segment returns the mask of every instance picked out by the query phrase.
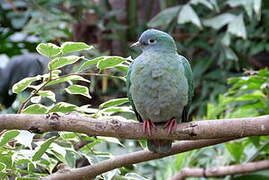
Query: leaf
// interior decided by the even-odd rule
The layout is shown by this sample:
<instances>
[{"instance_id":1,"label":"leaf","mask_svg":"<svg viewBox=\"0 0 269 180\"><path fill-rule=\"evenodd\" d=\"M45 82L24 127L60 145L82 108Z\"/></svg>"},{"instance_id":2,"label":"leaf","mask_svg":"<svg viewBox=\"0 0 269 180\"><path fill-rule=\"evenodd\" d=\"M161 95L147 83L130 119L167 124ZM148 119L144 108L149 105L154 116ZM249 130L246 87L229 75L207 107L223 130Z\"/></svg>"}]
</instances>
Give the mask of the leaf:
<instances>
[{"instance_id":1,"label":"leaf","mask_svg":"<svg viewBox=\"0 0 269 180\"><path fill-rule=\"evenodd\" d=\"M76 159L77 155L72 151L68 150L66 150L65 159L67 163L69 166L69 167L74 168L76 167L76 163L77 157Z\"/></svg>"},{"instance_id":2,"label":"leaf","mask_svg":"<svg viewBox=\"0 0 269 180\"><path fill-rule=\"evenodd\" d=\"M61 47L63 54L70 53L83 50L89 50L93 48L93 46L90 46L83 42L66 42L62 44Z\"/></svg>"},{"instance_id":3,"label":"leaf","mask_svg":"<svg viewBox=\"0 0 269 180\"><path fill-rule=\"evenodd\" d=\"M227 31L236 36L241 37L244 39L246 39L247 35L246 34L246 28L244 23L243 16L241 13L240 15L236 17L233 21L230 22L228 26L228 30Z\"/></svg>"},{"instance_id":4,"label":"leaf","mask_svg":"<svg viewBox=\"0 0 269 180\"><path fill-rule=\"evenodd\" d=\"M225 147L232 156L234 160L238 163L239 163L244 154L244 147L242 143L240 142L229 142L231 143L227 143L226 142Z\"/></svg>"},{"instance_id":5,"label":"leaf","mask_svg":"<svg viewBox=\"0 0 269 180\"><path fill-rule=\"evenodd\" d=\"M86 62L82 63L82 64L79 69L79 71L87 69L85 68L91 65L96 64L104 58L102 57L98 57L96 58L95 58L91 60L87 60Z\"/></svg>"},{"instance_id":6,"label":"leaf","mask_svg":"<svg viewBox=\"0 0 269 180\"><path fill-rule=\"evenodd\" d=\"M1 135L0 140L0 147L4 146L5 145L11 140L18 136L20 133L18 130L9 130L11 131L6 131L5 133Z\"/></svg>"},{"instance_id":7,"label":"leaf","mask_svg":"<svg viewBox=\"0 0 269 180\"><path fill-rule=\"evenodd\" d=\"M59 112L66 113L74 111L77 107L76 105L71 104L63 102L61 102L57 103L52 109L51 108L49 112Z\"/></svg>"},{"instance_id":8,"label":"leaf","mask_svg":"<svg viewBox=\"0 0 269 180\"><path fill-rule=\"evenodd\" d=\"M126 61L127 59L117 56L102 56L103 59L98 62L97 64L97 68L99 68L101 70L109 68L111 68L122 63Z\"/></svg>"},{"instance_id":9,"label":"leaf","mask_svg":"<svg viewBox=\"0 0 269 180\"><path fill-rule=\"evenodd\" d=\"M238 58L234 51L230 48L226 46L223 47L225 57L230 60L238 60Z\"/></svg>"},{"instance_id":10,"label":"leaf","mask_svg":"<svg viewBox=\"0 0 269 180\"><path fill-rule=\"evenodd\" d=\"M206 26L211 27L217 30L218 30L235 19L236 17L236 16L230 13L225 13L220 15L219 15L209 19L204 20L203 23Z\"/></svg>"},{"instance_id":11,"label":"leaf","mask_svg":"<svg viewBox=\"0 0 269 180\"><path fill-rule=\"evenodd\" d=\"M46 114L48 112L49 108L41 104L33 104L29 106L24 109L23 109L22 113L27 114Z\"/></svg>"},{"instance_id":12,"label":"leaf","mask_svg":"<svg viewBox=\"0 0 269 180\"><path fill-rule=\"evenodd\" d=\"M15 139L21 144L25 146L30 148L31 149L32 147L32 143L31 145L34 135L35 137L35 134L25 130L21 130L18 132L20 132L19 134Z\"/></svg>"},{"instance_id":13,"label":"leaf","mask_svg":"<svg viewBox=\"0 0 269 180\"><path fill-rule=\"evenodd\" d=\"M129 107L125 107L124 106L120 107L109 107L102 110L100 111L103 112L113 113L124 112L134 112L132 111L131 111Z\"/></svg>"},{"instance_id":14,"label":"leaf","mask_svg":"<svg viewBox=\"0 0 269 180\"><path fill-rule=\"evenodd\" d=\"M128 99L129 98L120 98L116 99L113 99L105 102L100 105L99 106L100 109L109 107L114 106L116 106L129 102Z\"/></svg>"},{"instance_id":15,"label":"leaf","mask_svg":"<svg viewBox=\"0 0 269 180\"><path fill-rule=\"evenodd\" d=\"M214 9L213 5L207 0L191 0L190 3L191 4L195 5L200 4L202 4L206 7L212 10Z\"/></svg>"},{"instance_id":16,"label":"leaf","mask_svg":"<svg viewBox=\"0 0 269 180\"><path fill-rule=\"evenodd\" d=\"M113 68L115 68L119 70L124 72L125 73L129 72L128 71L129 66L122 64L116 66Z\"/></svg>"},{"instance_id":17,"label":"leaf","mask_svg":"<svg viewBox=\"0 0 269 180\"><path fill-rule=\"evenodd\" d=\"M150 28L151 27L164 26L169 24L177 15L177 12L178 14L180 8L182 7L180 6L174 6L176 7L167 8L163 10L150 20L147 24Z\"/></svg>"},{"instance_id":18,"label":"leaf","mask_svg":"<svg viewBox=\"0 0 269 180\"><path fill-rule=\"evenodd\" d=\"M41 43L37 46L36 50L37 50L39 54L50 57L53 57L59 55L61 52L61 48L56 45L55 45L51 43Z\"/></svg>"},{"instance_id":19,"label":"leaf","mask_svg":"<svg viewBox=\"0 0 269 180\"><path fill-rule=\"evenodd\" d=\"M80 59L82 58L78 56L67 56L65 57L58 57L49 62L48 66L50 70L54 70L70 64L72 64L79 60Z\"/></svg>"},{"instance_id":20,"label":"leaf","mask_svg":"<svg viewBox=\"0 0 269 180\"><path fill-rule=\"evenodd\" d=\"M124 147L124 146L119 140L119 139L112 137L110 137L98 136L98 139L113 143L118 144Z\"/></svg>"},{"instance_id":21,"label":"leaf","mask_svg":"<svg viewBox=\"0 0 269 180\"><path fill-rule=\"evenodd\" d=\"M187 4L183 6L178 16L177 22L180 24L184 24L190 22L194 24L200 28L201 30L202 28L202 26L199 18L196 13L192 8L190 5Z\"/></svg>"},{"instance_id":22,"label":"leaf","mask_svg":"<svg viewBox=\"0 0 269 180\"><path fill-rule=\"evenodd\" d=\"M50 86L56 84L65 82L70 81L76 81L74 80L79 81L81 81L90 82L90 81L80 76L76 75L69 75L71 76L61 77L59 79L53 80L46 85L46 86Z\"/></svg>"},{"instance_id":23,"label":"leaf","mask_svg":"<svg viewBox=\"0 0 269 180\"><path fill-rule=\"evenodd\" d=\"M49 90L40 90L38 93L39 96L45 97L49 99L54 102L56 102L56 100L54 92L53 92Z\"/></svg>"},{"instance_id":24,"label":"leaf","mask_svg":"<svg viewBox=\"0 0 269 180\"><path fill-rule=\"evenodd\" d=\"M37 150L32 158L33 161L38 161L47 150L50 146L52 142L53 142L59 137L53 137L48 139L44 142L44 143L37 148Z\"/></svg>"},{"instance_id":25,"label":"leaf","mask_svg":"<svg viewBox=\"0 0 269 180\"><path fill-rule=\"evenodd\" d=\"M82 95L86 97L91 98L90 94L89 93L89 89L87 87L79 85L72 85L67 88L65 88L65 91L70 94L77 94Z\"/></svg>"},{"instance_id":26,"label":"leaf","mask_svg":"<svg viewBox=\"0 0 269 180\"><path fill-rule=\"evenodd\" d=\"M253 6L254 12L255 12L257 17L258 17L259 20L261 15L261 10L262 0L253 0Z\"/></svg>"},{"instance_id":27,"label":"leaf","mask_svg":"<svg viewBox=\"0 0 269 180\"><path fill-rule=\"evenodd\" d=\"M28 177L16 177L16 179L14 180L39 180L41 178Z\"/></svg>"},{"instance_id":28,"label":"leaf","mask_svg":"<svg viewBox=\"0 0 269 180\"><path fill-rule=\"evenodd\" d=\"M33 82L41 79L41 76L39 75L34 77L29 77L25 78L13 85L12 89L12 93L13 92L17 94L21 93L23 91Z\"/></svg>"}]
</instances>

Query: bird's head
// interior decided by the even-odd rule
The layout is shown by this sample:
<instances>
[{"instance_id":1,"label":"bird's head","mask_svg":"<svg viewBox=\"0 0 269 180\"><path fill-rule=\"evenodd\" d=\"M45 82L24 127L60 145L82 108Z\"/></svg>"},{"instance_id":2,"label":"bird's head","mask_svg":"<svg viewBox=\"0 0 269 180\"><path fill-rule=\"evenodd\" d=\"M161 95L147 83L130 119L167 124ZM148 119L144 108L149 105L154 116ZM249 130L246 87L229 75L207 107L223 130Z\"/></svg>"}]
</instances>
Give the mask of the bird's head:
<instances>
[{"instance_id":1,"label":"bird's head","mask_svg":"<svg viewBox=\"0 0 269 180\"><path fill-rule=\"evenodd\" d=\"M133 46L130 47L139 47L144 51L148 50L159 51L172 51L176 52L177 51L175 42L172 37L168 34L162 31L157 30L153 29L149 29L149 30L144 31L137 42L131 45Z\"/></svg>"}]
</instances>

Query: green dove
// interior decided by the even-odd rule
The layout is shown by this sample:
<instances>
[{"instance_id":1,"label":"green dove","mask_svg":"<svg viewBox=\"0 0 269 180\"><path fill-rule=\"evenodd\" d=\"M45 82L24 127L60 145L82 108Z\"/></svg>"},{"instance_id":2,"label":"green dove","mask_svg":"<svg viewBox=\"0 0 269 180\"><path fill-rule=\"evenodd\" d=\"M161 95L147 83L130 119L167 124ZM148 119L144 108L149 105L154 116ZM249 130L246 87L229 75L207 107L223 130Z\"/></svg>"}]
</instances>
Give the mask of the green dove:
<instances>
[{"instance_id":1,"label":"green dove","mask_svg":"<svg viewBox=\"0 0 269 180\"><path fill-rule=\"evenodd\" d=\"M186 58L178 54L175 42L169 34L158 30L150 29L142 33L138 42L133 45L141 48L142 52L132 63L129 67L127 75L127 92L130 103L139 121L143 123L143 130L150 135L152 130L155 126L167 129L169 133L173 132L175 130L177 123L186 122L188 121L188 114L193 94L193 77L191 68ZM162 153L170 152L172 141L170 140L149 139L147 142L148 149L153 152Z\"/></svg>"}]
</instances>

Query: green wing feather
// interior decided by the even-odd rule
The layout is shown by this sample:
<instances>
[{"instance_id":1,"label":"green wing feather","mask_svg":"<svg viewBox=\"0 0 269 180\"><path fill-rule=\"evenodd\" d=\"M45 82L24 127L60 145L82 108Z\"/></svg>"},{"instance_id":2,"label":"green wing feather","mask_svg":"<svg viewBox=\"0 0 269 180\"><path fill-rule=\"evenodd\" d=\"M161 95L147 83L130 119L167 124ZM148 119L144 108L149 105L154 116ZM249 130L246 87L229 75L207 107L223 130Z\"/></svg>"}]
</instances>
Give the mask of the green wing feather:
<instances>
[{"instance_id":1,"label":"green wing feather","mask_svg":"<svg viewBox=\"0 0 269 180\"><path fill-rule=\"evenodd\" d=\"M143 122L142 118L141 117L137 111L134 103L132 98L132 94L130 92L131 81L130 80L130 74L131 76L133 62L132 62L129 67L128 70L126 79L127 89L127 95L130 103L133 109L133 110L135 113L138 121Z\"/></svg>"},{"instance_id":2,"label":"green wing feather","mask_svg":"<svg viewBox=\"0 0 269 180\"><path fill-rule=\"evenodd\" d=\"M187 122L189 121L188 116L188 114L192 100L192 99L194 92L193 76L192 71L190 65L188 61L185 57L182 56L181 60L182 60L185 72L185 77L187 78L188 86L189 86L188 91L188 104L184 107L183 112L182 118L182 122Z\"/></svg>"}]
</instances>

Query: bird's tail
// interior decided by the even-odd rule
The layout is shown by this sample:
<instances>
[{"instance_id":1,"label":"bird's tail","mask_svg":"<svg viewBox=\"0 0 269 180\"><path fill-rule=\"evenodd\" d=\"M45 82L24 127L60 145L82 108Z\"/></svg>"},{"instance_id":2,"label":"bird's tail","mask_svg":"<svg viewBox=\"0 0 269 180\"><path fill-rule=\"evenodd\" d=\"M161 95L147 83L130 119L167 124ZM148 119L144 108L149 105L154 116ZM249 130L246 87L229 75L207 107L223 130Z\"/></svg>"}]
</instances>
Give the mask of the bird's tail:
<instances>
[{"instance_id":1,"label":"bird's tail","mask_svg":"<svg viewBox=\"0 0 269 180\"><path fill-rule=\"evenodd\" d=\"M154 152L161 154L167 153L171 150L172 142L171 140L162 140L155 139L151 140L147 140L147 146L149 150L149 151Z\"/></svg>"}]
</instances>

